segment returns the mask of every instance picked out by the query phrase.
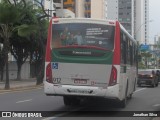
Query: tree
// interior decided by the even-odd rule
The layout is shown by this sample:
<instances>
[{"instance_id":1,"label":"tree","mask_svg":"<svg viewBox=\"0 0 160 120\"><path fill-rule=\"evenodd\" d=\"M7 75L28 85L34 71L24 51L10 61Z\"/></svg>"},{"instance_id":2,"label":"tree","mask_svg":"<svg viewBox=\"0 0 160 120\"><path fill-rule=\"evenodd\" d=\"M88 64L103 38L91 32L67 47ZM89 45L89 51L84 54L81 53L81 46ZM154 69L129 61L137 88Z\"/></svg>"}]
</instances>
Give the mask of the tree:
<instances>
[{"instance_id":1,"label":"tree","mask_svg":"<svg viewBox=\"0 0 160 120\"><path fill-rule=\"evenodd\" d=\"M30 35L34 30L35 32L35 26L33 25L21 24L17 24L22 22L19 20L25 19L26 15L25 13L24 15L24 10L28 9L26 7L26 4L25 0L23 0L18 3L14 0L14 4L12 4L8 1L6 1L6 0L1 3L0 4L0 11L4 11L0 13L0 31L1 29L0 36L2 37L3 41L3 47L2 52L1 52L5 62L6 68L6 78L5 89L9 89L10 88L9 81L8 61L8 54L11 49L11 45L10 47L11 41L11 37L14 32L17 31L17 34L21 36L25 36L25 37ZM23 2L23 7L21 7L22 5ZM20 62L21 62L21 60L17 61ZM26 9L22 9L25 7Z\"/></svg>"},{"instance_id":2,"label":"tree","mask_svg":"<svg viewBox=\"0 0 160 120\"><path fill-rule=\"evenodd\" d=\"M21 37L16 34L14 34L14 36L10 39L12 39L11 42L11 53L14 57L16 60L18 70L17 73L17 80L21 80L21 68L22 66L25 62L29 55L29 51L30 41L26 38Z\"/></svg>"},{"instance_id":3,"label":"tree","mask_svg":"<svg viewBox=\"0 0 160 120\"><path fill-rule=\"evenodd\" d=\"M44 72L45 62L45 47L47 38L47 34L48 22L49 24L48 20L45 19L49 17L49 16L46 12L43 5L43 0L39 1L40 0L35 0L35 3L36 1L38 5L39 3L39 8L37 9L38 13L37 16L38 24L39 28L37 33L33 36L32 37L35 41L36 45L36 49L35 47L34 52L33 51L30 53L34 53L32 54L31 55L32 60L30 61L34 61L35 65L37 69L36 68L37 76L36 74L37 79L37 83L36 83L37 85L43 83Z\"/></svg>"},{"instance_id":4,"label":"tree","mask_svg":"<svg viewBox=\"0 0 160 120\"><path fill-rule=\"evenodd\" d=\"M145 63L147 69L148 66L148 59L151 58L152 54L149 52L143 52L142 51L141 56L145 58Z\"/></svg>"},{"instance_id":5,"label":"tree","mask_svg":"<svg viewBox=\"0 0 160 120\"><path fill-rule=\"evenodd\" d=\"M12 34L14 29L13 25L17 20L18 22L19 16L20 18L20 13L16 7L14 5L10 4L8 4L3 2L1 3L0 4L0 11L2 11L4 12L1 12L0 17L0 29L2 29L2 30L0 34L0 35L3 39L4 40L3 43L3 47L2 54L4 57L6 68L6 78L5 89L9 89L10 88L9 83L9 78L8 63L8 54L10 50L10 42L9 40Z\"/></svg>"},{"instance_id":6,"label":"tree","mask_svg":"<svg viewBox=\"0 0 160 120\"><path fill-rule=\"evenodd\" d=\"M21 11L21 15L23 15L20 19L19 17L19 22L18 22L13 25L17 26L21 26L17 28L19 29L18 33L16 32L14 32L14 34L12 38L11 39L11 52L14 57L16 60L17 65L18 69L17 74L17 80L21 80L21 68L22 66L25 62L29 55L30 50L31 42L30 38L31 34L36 33L37 28L37 19L35 15L36 11L33 8L33 4L27 3L26 4L24 0L22 3L17 3L16 6Z\"/></svg>"},{"instance_id":7,"label":"tree","mask_svg":"<svg viewBox=\"0 0 160 120\"><path fill-rule=\"evenodd\" d=\"M37 85L43 83L44 72L45 62L45 49L47 37L47 35L48 21L44 19L40 21L39 20L39 25L40 27L36 35L36 40L37 38L36 42L36 46L34 54L36 59L35 60L36 68L37 68L36 70L38 74L37 75Z\"/></svg>"},{"instance_id":8,"label":"tree","mask_svg":"<svg viewBox=\"0 0 160 120\"><path fill-rule=\"evenodd\" d=\"M33 8L33 4L31 5L26 4L26 0L20 0L18 3L17 0L13 0L13 4L8 0L3 0L5 1L0 4L2 4L0 7L0 11L6 11L2 13L4 14L0 14L1 18L0 22L1 26L0 29L2 29L1 35L4 40L3 43L3 48L2 53L5 59L4 61L8 61L8 54L10 50L17 60L18 72L20 75L20 69L26 58L25 53L29 54L28 53L27 51L29 47L24 46L23 44L27 45L28 43L33 43L29 45L35 47L36 46L38 47L31 49L33 50L29 52L35 53L35 51L38 55L37 64L38 62L41 66L39 71L38 69L37 84L38 84L42 83L43 77L43 73L42 75L44 67L45 45L46 38L47 32L47 26L46 28L48 21L44 18L48 17L44 9L44 7L42 3L43 0L41 0L41 2L37 1L40 5L39 9L34 10ZM6 83L5 88L9 90L9 81L8 66L8 62L6 62ZM36 25L40 26L38 30L38 33L35 32L35 25ZM16 39L12 39L12 35L16 36L17 38ZM37 40L34 42L29 41L34 39L29 38L31 38L37 38L33 41ZM10 22L5 22L6 20L10 20ZM17 78L21 78L18 74ZM20 35L22 37L17 36L16 34ZM12 9L8 7L9 6L13 7L12 8ZM5 31L4 28L8 28ZM17 34L15 31L13 30L17 30ZM8 27L4 27L4 25L6 26ZM27 42L27 44L26 44L26 40ZM36 42L35 46L34 45Z\"/></svg>"},{"instance_id":9,"label":"tree","mask_svg":"<svg viewBox=\"0 0 160 120\"><path fill-rule=\"evenodd\" d=\"M3 77L4 65L4 58L2 57L4 57L2 53L3 46L2 48L3 39L2 39L0 35L0 76L1 76L0 80L3 81ZM1 29L0 32L1 34Z\"/></svg>"}]
</instances>

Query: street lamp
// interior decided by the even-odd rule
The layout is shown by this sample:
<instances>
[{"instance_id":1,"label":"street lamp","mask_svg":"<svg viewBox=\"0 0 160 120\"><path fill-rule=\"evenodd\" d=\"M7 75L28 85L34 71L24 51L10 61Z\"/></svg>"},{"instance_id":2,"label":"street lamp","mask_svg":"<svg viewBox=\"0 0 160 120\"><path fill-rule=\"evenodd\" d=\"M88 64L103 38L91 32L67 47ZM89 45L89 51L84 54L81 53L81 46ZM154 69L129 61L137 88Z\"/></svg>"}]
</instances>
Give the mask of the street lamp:
<instances>
[{"instance_id":1,"label":"street lamp","mask_svg":"<svg viewBox=\"0 0 160 120\"><path fill-rule=\"evenodd\" d=\"M134 35L136 35L141 28L142 26L146 24L146 22L145 22L141 24L136 31ZM153 22L153 20L148 20L150 21L146 21L149 22Z\"/></svg>"},{"instance_id":2,"label":"street lamp","mask_svg":"<svg viewBox=\"0 0 160 120\"><path fill-rule=\"evenodd\" d=\"M143 25L147 24L149 22L153 22L153 20L148 20L150 21L146 21L140 25L137 29L134 34L134 36L137 40L138 36L139 35L141 34L137 34L141 29ZM141 57L141 51L142 50L138 49L138 53ZM145 63L147 68L148 67L147 60L146 58ZM142 44L141 44L139 40L136 41L138 41L140 46L139 46L140 48ZM145 43L146 43L146 42L145 41Z\"/></svg>"}]
</instances>

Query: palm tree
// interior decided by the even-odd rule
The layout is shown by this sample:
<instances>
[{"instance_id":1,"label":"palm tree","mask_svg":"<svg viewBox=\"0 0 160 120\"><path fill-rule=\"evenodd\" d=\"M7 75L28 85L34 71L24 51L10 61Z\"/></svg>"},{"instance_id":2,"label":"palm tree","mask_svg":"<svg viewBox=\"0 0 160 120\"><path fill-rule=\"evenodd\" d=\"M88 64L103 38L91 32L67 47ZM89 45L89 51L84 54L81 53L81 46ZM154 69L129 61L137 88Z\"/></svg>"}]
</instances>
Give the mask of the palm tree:
<instances>
[{"instance_id":1,"label":"palm tree","mask_svg":"<svg viewBox=\"0 0 160 120\"><path fill-rule=\"evenodd\" d=\"M152 54L149 52L143 52L141 53L142 57L146 58L145 59L145 63L147 69L148 67L148 59L152 57Z\"/></svg>"},{"instance_id":2,"label":"palm tree","mask_svg":"<svg viewBox=\"0 0 160 120\"><path fill-rule=\"evenodd\" d=\"M9 89L10 88L9 83L9 79L8 64L8 54L10 50L10 42L9 40L11 36L14 29L13 24L18 21L19 17L20 17L20 13L16 7L12 4L8 4L3 2L1 3L0 4L0 11L2 11L4 12L1 12L0 17L0 29L2 29L2 30L0 34L4 41L3 42L3 48L2 53L4 56L6 68L6 78L5 89Z\"/></svg>"},{"instance_id":3,"label":"palm tree","mask_svg":"<svg viewBox=\"0 0 160 120\"><path fill-rule=\"evenodd\" d=\"M4 13L0 14L0 27L2 30L1 35L4 40L3 43L3 51L2 53L4 54L6 63L6 80L5 89L10 89L9 84L8 65L8 54L11 49L10 47L11 43L15 42L19 42L19 38L18 41L16 41L11 42L12 40L11 35L15 36L15 31L17 31L17 33L20 37L21 36L22 41L25 40L26 40L28 36L30 36L31 33L36 32L37 26L35 25L36 23L36 18L34 14L35 13L33 10L33 4L30 4L28 1L26 5L26 3L25 0L22 0L22 1L18 3L15 1L14 0L14 4L9 3L11 2L6 2L6 1L0 4L0 11L4 11L2 12ZM21 52L20 56L18 56L17 63L18 68L17 79L20 79L20 72L22 64L25 62L26 58L26 56L23 57L22 56L24 49L21 49L21 45L19 45L20 48L18 52ZM14 55L16 54L17 57L17 53L12 55ZM24 42L20 42L22 43ZM23 58L25 57L25 59Z\"/></svg>"}]
</instances>

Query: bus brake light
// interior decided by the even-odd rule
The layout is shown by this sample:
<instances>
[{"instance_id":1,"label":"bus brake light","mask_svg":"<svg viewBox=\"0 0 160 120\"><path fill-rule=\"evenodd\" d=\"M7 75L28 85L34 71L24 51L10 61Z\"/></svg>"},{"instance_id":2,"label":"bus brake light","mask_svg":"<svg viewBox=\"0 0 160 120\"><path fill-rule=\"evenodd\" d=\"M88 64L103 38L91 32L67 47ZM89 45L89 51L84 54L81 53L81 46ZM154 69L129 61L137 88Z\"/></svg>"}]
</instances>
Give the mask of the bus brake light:
<instances>
[{"instance_id":1,"label":"bus brake light","mask_svg":"<svg viewBox=\"0 0 160 120\"><path fill-rule=\"evenodd\" d=\"M51 63L49 63L46 68L46 81L50 83L53 83L52 78L52 74Z\"/></svg>"},{"instance_id":2,"label":"bus brake light","mask_svg":"<svg viewBox=\"0 0 160 120\"><path fill-rule=\"evenodd\" d=\"M112 67L111 76L110 77L109 86L112 86L116 84L117 82L117 70L113 65Z\"/></svg>"}]
</instances>

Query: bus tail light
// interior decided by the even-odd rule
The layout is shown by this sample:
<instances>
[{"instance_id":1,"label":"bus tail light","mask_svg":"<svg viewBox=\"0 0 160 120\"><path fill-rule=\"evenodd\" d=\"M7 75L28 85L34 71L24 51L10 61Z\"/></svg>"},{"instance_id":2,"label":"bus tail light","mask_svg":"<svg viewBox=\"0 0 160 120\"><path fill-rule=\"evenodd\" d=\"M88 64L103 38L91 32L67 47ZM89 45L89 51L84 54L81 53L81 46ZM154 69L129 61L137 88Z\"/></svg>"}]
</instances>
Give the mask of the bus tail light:
<instances>
[{"instance_id":1,"label":"bus tail light","mask_svg":"<svg viewBox=\"0 0 160 120\"><path fill-rule=\"evenodd\" d=\"M117 70L113 65L112 67L111 76L110 77L109 86L113 86L117 84Z\"/></svg>"},{"instance_id":2,"label":"bus tail light","mask_svg":"<svg viewBox=\"0 0 160 120\"><path fill-rule=\"evenodd\" d=\"M46 81L50 83L54 83L52 81L52 74L51 63L49 63L46 68Z\"/></svg>"}]
</instances>

